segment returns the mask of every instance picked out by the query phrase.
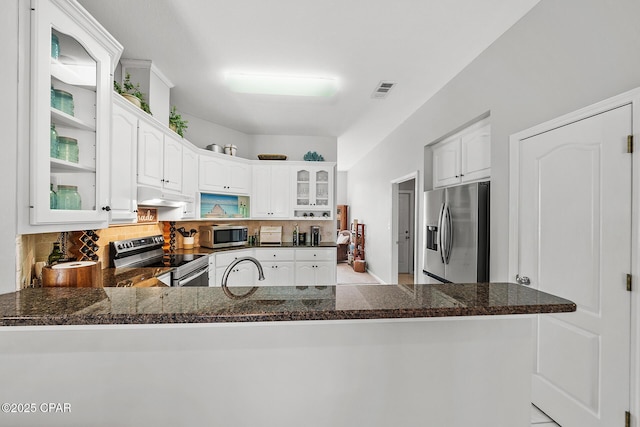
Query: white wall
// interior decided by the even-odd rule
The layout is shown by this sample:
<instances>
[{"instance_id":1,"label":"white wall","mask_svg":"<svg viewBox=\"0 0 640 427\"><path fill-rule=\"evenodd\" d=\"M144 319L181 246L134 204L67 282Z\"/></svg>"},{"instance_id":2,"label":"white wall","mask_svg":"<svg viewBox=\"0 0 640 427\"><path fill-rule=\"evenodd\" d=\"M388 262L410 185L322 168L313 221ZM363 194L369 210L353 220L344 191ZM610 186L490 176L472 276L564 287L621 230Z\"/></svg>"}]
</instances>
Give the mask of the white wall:
<instances>
[{"instance_id":1,"label":"white wall","mask_svg":"<svg viewBox=\"0 0 640 427\"><path fill-rule=\"evenodd\" d=\"M336 177L336 205L348 205L348 171L338 171Z\"/></svg>"},{"instance_id":2,"label":"white wall","mask_svg":"<svg viewBox=\"0 0 640 427\"><path fill-rule=\"evenodd\" d=\"M597 0L542 0L536 7L501 37L349 171L348 188L351 216L366 224L368 269L383 280L389 281L391 270L390 258L392 241L390 233L391 193L390 181L417 170L423 171L426 179L432 172L423 162L425 145L489 111L491 115L492 138L491 247L491 280L508 280L508 139L509 135L555 117L640 86L640 34L635 17L640 16L640 3L636 0L618 0L614 9L610 3ZM424 182L419 182L420 190L424 189Z\"/></svg>"},{"instance_id":3,"label":"white wall","mask_svg":"<svg viewBox=\"0 0 640 427\"><path fill-rule=\"evenodd\" d=\"M3 63L0 81L0 91L3 95L3 101L0 105L0 126L3 130L2 157L0 155L0 168L5 179L0 191L2 202L0 206L0 217L3 225L0 229L0 282L0 294L15 291L16 269L16 233L17 227L16 204L16 181L13 177L17 176L16 160L17 156L17 144L28 144L28 135L18 135L18 82L19 68L18 61L19 43L18 32L19 0L3 1L3 24L0 28L0 38L3 42Z\"/></svg>"},{"instance_id":4,"label":"white wall","mask_svg":"<svg viewBox=\"0 0 640 427\"><path fill-rule=\"evenodd\" d=\"M337 162L337 138L333 137L319 136L283 135L251 135L229 128L225 127L178 110L184 119L188 121L188 128L185 133L185 138L196 146L203 148L213 143L223 146L229 144L237 145L237 156L249 159L257 159L257 154L283 154L288 156L288 160L296 161L303 160L303 156L309 151L314 151L322 155L326 161Z\"/></svg>"},{"instance_id":5,"label":"white wall","mask_svg":"<svg viewBox=\"0 0 640 427\"><path fill-rule=\"evenodd\" d=\"M185 138L195 145L204 149L207 145L215 143L223 147L228 144L233 144L237 146L237 156L245 158L249 158L251 152L249 135L202 119L187 113L182 112L178 109L183 119L188 120L188 127L184 135Z\"/></svg>"}]
</instances>

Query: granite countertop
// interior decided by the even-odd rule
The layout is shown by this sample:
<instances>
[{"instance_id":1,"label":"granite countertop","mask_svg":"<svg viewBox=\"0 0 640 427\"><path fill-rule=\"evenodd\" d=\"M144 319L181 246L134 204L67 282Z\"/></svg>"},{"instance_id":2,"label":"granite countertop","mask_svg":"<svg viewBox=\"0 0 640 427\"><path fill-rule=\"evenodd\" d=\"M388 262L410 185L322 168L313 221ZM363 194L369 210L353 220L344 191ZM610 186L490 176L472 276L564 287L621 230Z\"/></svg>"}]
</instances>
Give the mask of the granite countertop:
<instances>
[{"instance_id":1,"label":"granite countertop","mask_svg":"<svg viewBox=\"0 0 640 427\"><path fill-rule=\"evenodd\" d=\"M195 323L246 322L411 318L524 314L570 312L576 310L576 305L571 301L523 286L509 283L471 283L473 284L403 285L357 285L260 287L248 297L231 298L219 287L171 287L31 288L0 296L0 326ZM228 288L234 294L243 295L252 288Z\"/></svg>"}]
</instances>

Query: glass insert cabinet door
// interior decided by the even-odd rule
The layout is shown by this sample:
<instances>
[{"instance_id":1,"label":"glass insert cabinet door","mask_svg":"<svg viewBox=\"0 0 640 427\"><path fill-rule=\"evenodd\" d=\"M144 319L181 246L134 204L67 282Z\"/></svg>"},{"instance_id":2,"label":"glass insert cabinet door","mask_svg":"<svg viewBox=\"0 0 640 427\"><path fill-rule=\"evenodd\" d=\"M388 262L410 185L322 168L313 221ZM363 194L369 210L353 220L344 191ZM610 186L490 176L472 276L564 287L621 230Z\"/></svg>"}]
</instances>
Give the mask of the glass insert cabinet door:
<instances>
[{"instance_id":1,"label":"glass insert cabinet door","mask_svg":"<svg viewBox=\"0 0 640 427\"><path fill-rule=\"evenodd\" d=\"M315 206L329 206L329 172L326 170L319 170L315 172Z\"/></svg>"},{"instance_id":2,"label":"glass insert cabinet door","mask_svg":"<svg viewBox=\"0 0 640 427\"><path fill-rule=\"evenodd\" d=\"M326 208L332 206L333 178L333 169L330 167L311 166L307 167L299 167L295 168L294 174L296 178L295 197L295 206L299 208L307 208L312 210L315 208Z\"/></svg>"},{"instance_id":3,"label":"glass insert cabinet door","mask_svg":"<svg viewBox=\"0 0 640 427\"><path fill-rule=\"evenodd\" d=\"M56 0L32 0L32 45L31 128L30 207L32 224L79 223L99 223L108 221L109 204L108 195L108 164L110 128L112 65L113 55L95 35L105 33L101 27L94 32L91 27L80 23L84 19L96 25L75 2ZM116 51L118 43L112 43Z\"/></svg>"},{"instance_id":4,"label":"glass insert cabinet door","mask_svg":"<svg viewBox=\"0 0 640 427\"><path fill-rule=\"evenodd\" d=\"M310 193L311 189L311 184L310 180L311 174L309 170L296 170L296 204L299 206L309 206L311 203L311 195Z\"/></svg>"}]
</instances>

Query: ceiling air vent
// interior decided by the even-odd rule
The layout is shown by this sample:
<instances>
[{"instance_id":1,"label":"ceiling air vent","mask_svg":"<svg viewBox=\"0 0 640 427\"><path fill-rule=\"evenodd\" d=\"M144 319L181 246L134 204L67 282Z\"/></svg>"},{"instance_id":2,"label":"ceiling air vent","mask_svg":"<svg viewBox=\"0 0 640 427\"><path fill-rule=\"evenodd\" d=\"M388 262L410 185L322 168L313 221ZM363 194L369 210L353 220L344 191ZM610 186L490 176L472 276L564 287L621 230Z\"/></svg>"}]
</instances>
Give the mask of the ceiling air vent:
<instances>
[{"instance_id":1,"label":"ceiling air vent","mask_svg":"<svg viewBox=\"0 0 640 427\"><path fill-rule=\"evenodd\" d=\"M372 95L372 98L381 99L386 98L386 97L390 91L395 85L397 83L390 81L380 81L380 82L377 86Z\"/></svg>"}]
</instances>

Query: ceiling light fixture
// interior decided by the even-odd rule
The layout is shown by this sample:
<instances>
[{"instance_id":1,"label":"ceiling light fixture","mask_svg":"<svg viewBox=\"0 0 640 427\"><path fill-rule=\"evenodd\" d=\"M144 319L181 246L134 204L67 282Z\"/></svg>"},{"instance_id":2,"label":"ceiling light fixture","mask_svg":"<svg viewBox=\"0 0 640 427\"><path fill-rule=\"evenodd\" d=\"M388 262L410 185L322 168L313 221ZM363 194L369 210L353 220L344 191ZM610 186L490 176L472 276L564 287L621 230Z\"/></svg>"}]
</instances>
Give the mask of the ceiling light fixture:
<instances>
[{"instance_id":1,"label":"ceiling light fixture","mask_svg":"<svg viewBox=\"0 0 640 427\"><path fill-rule=\"evenodd\" d=\"M338 91L337 80L333 78L310 77L275 75L270 75L239 73L229 73L226 77L226 83L230 90L239 93L292 96L331 97Z\"/></svg>"}]
</instances>

